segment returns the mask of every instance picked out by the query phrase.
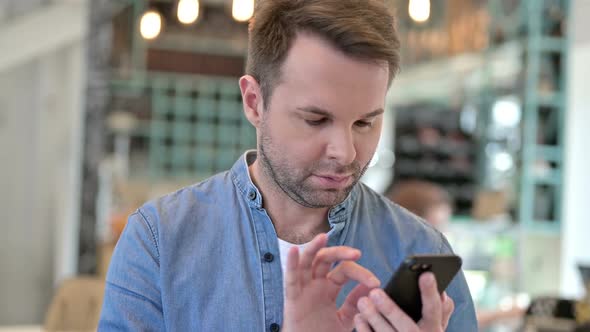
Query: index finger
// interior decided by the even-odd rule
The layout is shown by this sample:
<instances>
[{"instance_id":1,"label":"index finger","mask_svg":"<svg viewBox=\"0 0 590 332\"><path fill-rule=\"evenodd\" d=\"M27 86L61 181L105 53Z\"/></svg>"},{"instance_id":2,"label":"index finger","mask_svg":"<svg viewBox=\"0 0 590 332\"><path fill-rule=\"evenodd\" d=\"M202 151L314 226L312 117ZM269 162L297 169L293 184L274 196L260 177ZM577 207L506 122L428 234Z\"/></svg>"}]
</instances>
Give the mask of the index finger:
<instances>
[{"instance_id":1,"label":"index finger","mask_svg":"<svg viewBox=\"0 0 590 332\"><path fill-rule=\"evenodd\" d=\"M374 288L380 286L380 281L372 272L356 263L349 261L343 261L337 266L328 273L327 278L339 286L342 286L351 279L362 284L369 288Z\"/></svg>"},{"instance_id":2,"label":"index finger","mask_svg":"<svg viewBox=\"0 0 590 332\"><path fill-rule=\"evenodd\" d=\"M313 278L324 278L328 273L332 265L340 261L350 260L351 261L355 261L360 258L361 252L357 249L345 246L337 246L331 247L323 248L318 252L312 264L312 274Z\"/></svg>"}]
</instances>

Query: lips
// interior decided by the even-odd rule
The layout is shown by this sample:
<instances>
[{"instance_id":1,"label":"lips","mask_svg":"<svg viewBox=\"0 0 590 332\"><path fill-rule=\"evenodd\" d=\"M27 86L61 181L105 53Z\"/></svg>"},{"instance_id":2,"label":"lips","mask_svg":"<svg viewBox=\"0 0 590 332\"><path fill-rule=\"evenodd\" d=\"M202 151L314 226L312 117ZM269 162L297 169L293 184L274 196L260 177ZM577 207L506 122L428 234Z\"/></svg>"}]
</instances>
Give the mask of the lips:
<instances>
[{"instance_id":1,"label":"lips","mask_svg":"<svg viewBox=\"0 0 590 332\"><path fill-rule=\"evenodd\" d=\"M352 179L352 175L341 175L321 174L316 174L315 177L317 182L323 187L329 189L342 189L346 187L350 184Z\"/></svg>"},{"instance_id":2,"label":"lips","mask_svg":"<svg viewBox=\"0 0 590 332\"><path fill-rule=\"evenodd\" d=\"M349 179L352 175L348 175L344 176L340 175L316 175L316 176L327 179L331 181L338 182L343 182Z\"/></svg>"}]
</instances>

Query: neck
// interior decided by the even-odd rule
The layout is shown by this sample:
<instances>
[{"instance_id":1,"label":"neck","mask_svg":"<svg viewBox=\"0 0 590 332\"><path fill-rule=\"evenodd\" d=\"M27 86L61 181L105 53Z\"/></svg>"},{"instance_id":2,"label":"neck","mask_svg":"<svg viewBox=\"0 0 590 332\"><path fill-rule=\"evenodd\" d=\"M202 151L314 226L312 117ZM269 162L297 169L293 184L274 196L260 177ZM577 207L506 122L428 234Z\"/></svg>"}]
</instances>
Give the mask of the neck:
<instances>
[{"instance_id":1,"label":"neck","mask_svg":"<svg viewBox=\"0 0 590 332\"><path fill-rule=\"evenodd\" d=\"M258 188L262 195L263 199L263 206L270 217L279 238L288 242L296 244L306 243L312 240L318 234L327 232L329 229L329 224L327 218L329 208L314 208L304 207L289 197L274 181L263 173L263 172L257 159L249 168L249 172L254 183Z\"/></svg>"}]
</instances>

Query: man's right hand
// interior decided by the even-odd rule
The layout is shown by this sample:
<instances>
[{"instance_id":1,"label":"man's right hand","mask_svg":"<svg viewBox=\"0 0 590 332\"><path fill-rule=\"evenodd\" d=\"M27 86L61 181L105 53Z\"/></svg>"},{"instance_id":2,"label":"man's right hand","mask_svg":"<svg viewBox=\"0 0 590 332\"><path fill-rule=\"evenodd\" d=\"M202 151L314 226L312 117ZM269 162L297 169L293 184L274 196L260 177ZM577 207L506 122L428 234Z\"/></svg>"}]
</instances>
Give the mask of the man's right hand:
<instances>
[{"instance_id":1,"label":"man's right hand","mask_svg":"<svg viewBox=\"0 0 590 332\"><path fill-rule=\"evenodd\" d=\"M327 247L327 234L320 234L309 243L301 255L299 255L299 249L295 247L289 250L285 280L285 304L283 328L282 332L301 331L351 331L354 326L354 316L358 314L357 303L360 298L368 295L370 290L379 286L380 282L372 273L355 262L362 255L359 250L345 246ZM336 304L336 298L344 284L351 280L360 283L350 292L342 306L338 308ZM333 264L339 262L337 266L332 269Z\"/></svg>"}]
</instances>

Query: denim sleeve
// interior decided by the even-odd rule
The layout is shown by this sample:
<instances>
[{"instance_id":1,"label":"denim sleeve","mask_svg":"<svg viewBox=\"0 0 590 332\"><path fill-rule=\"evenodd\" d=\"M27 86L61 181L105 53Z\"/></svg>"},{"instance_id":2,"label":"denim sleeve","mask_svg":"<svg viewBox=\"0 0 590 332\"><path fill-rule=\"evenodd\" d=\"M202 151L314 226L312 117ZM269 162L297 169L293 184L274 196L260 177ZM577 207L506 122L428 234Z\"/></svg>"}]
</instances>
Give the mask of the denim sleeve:
<instances>
[{"instance_id":1,"label":"denim sleeve","mask_svg":"<svg viewBox=\"0 0 590 332\"><path fill-rule=\"evenodd\" d=\"M139 210L129 217L127 224L114 250L106 280L105 294L98 331L165 331L160 290L159 269L159 257L157 231Z\"/></svg>"},{"instance_id":2,"label":"denim sleeve","mask_svg":"<svg viewBox=\"0 0 590 332\"><path fill-rule=\"evenodd\" d=\"M446 330L448 332L477 332L478 328L474 305L467 283L462 270L454 277L454 278L446 290L448 296L452 298L455 306L454 310ZM442 239L441 253L452 253L451 247L444 236L441 235Z\"/></svg>"}]
</instances>

